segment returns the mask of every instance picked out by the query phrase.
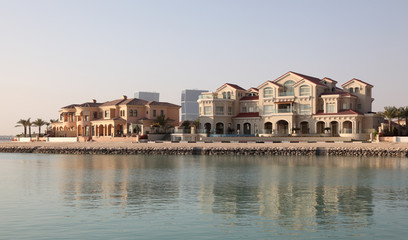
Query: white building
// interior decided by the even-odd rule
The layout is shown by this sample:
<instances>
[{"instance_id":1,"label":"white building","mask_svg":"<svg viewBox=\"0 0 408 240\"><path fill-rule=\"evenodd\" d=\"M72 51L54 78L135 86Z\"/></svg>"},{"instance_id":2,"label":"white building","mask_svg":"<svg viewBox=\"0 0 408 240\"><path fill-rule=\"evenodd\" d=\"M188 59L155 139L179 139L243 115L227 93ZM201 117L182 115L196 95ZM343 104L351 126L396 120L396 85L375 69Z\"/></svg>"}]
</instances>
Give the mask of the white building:
<instances>
[{"instance_id":1,"label":"white building","mask_svg":"<svg viewBox=\"0 0 408 240\"><path fill-rule=\"evenodd\" d=\"M199 115L199 106L197 101L202 92L208 92L208 90L195 90L187 89L182 91L181 96L181 120L184 121L193 121L198 119Z\"/></svg>"},{"instance_id":2,"label":"white building","mask_svg":"<svg viewBox=\"0 0 408 240\"><path fill-rule=\"evenodd\" d=\"M152 101L159 102L160 93L154 92L146 92L138 91L134 93L134 98L135 98L141 99L147 101Z\"/></svg>"}]
</instances>

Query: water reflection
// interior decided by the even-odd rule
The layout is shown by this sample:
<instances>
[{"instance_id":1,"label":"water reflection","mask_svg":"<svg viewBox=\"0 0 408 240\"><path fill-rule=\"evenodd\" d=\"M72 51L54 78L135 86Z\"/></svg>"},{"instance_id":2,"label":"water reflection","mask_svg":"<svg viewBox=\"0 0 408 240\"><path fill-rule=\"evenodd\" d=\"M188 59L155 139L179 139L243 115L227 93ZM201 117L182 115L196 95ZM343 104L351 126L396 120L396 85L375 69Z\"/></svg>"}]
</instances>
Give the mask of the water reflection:
<instances>
[{"instance_id":1,"label":"water reflection","mask_svg":"<svg viewBox=\"0 0 408 240\"><path fill-rule=\"evenodd\" d=\"M149 214L156 211L175 209L188 211L195 208L202 214L214 214L220 216L226 226L233 225L257 224L266 228L275 225L294 230L323 229L333 229L337 227L347 225L351 228L366 227L373 223L375 189L381 181L382 187L378 192L384 191L388 184L393 185L402 179L390 179L389 172L397 173L408 169L408 165L405 159L318 157L196 157L144 156L94 156L61 156L59 168L63 171L61 187L66 204L71 207L83 209L118 207L126 214ZM407 188L403 186L390 196L402 194L406 196ZM258 221L240 221L247 218L258 219ZM386 188L392 192L395 188Z\"/></svg>"}]
</instances>

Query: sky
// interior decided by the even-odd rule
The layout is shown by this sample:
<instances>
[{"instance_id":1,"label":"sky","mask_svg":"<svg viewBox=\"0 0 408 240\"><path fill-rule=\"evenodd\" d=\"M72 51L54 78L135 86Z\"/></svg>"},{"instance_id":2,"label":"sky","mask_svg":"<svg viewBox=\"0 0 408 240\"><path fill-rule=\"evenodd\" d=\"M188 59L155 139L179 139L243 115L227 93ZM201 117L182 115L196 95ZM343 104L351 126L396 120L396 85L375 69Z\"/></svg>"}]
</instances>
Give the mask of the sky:
<instances>
[{"instance_id":1,"label":"sky","mask_svg":"<svg viewBox=\"0 0 408 240\"><path fill-rule=\"evenodd\" d=\"M290 70L319 78L329 77L342 84L353 78L358 78L373 85L373 111L381 111L386 106L405 106L408 81L405 71L408 67L408 1L383 0L295 1L225 0L185 1L177 0L121 1L85 0L76 1L40 0L0 0L0 135L19 134L24 129L14 127L19 119L56 119L61 107L74 103L83 103L95 98L99 102L121 98L122 94L133 97L135 91L154 91L160 93L160 100L179 104L182 89L206 89L213 91L225 83L234 83L246 88L258 86L267 80L274 80Z\"/></svg>"}]
</instances>

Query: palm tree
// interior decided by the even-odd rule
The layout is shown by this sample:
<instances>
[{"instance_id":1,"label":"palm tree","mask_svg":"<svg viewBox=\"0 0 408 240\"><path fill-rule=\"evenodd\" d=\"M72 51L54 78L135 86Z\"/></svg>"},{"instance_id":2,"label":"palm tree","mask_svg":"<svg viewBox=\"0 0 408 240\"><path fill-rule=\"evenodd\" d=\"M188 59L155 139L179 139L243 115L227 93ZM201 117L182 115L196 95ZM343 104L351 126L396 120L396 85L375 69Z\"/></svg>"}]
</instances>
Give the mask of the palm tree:
<instances>
[{"instance_id":1,"label":"palm tree","mask_svg":"<svg viewBox=\"0 0 408 240\"><path fill-rule=\"evenodd\" d=\"M34 127L35 126L38 126L39 130L38 136L42 135L41 134L41 127L47 124L48 123L43 120L38 118L37 120L33 122Z\"/></svg>"},{"instance_id":2,"label":"palm tree","mask_svg":"<svg viewBox=\"0 0 408 240\"><path fill-rule=\"evenodd\" d=\"M407 135L408 133L408 106L404 107L402 107L402 118L406 119L405 120L405 127Z\"/></svg>"},{"instance_id":3,"label":"palm tree","mask_svg":"<svg viewBox=\"0 0 408 240\"><path fill-rule=\"evenodd\" d=\"M28 127L27 122L27 120L23 119L21 119L16 123L19 124L14 127L24 127L24 137L26 137L27 133L27 125Z\"/></svg>"},{"instance_id":4,"label":"palm tree","mask_svg":"<svg viewBox=\"0 0 408 240\"><path fill-rule=\"evenodd\" d=\"M396 108L395 117L397 118L398 128L398 134L400 134L401 127L400 122L403 117L404 109L404 107L398 107L400 108Z\"/></svg>"},{"instance_id":5,"label":"palm tree","mask_svg":"<svg viewBox=\"0 0 408 240\"><path fill-rule=\"evenodd\" d=\"M27 120L27 124L29 131L29 136L31 139L32 134L31 136L31 128L33 124L32 123L30 120L32 118L28 118Z\"/></svg>"},{"instance_id":6,"label":"palm tree","mask_svg":"<svg viewBox=\"0 0 408 240\"><path fill-rule=\"evenodd\" d=\"M380 115L388 120L389 133L391 133L391 123L392 119L396 117L397 108L396 107L386 106L388 107L384 107L384 111L379 113L381 114Z\"/></svg>"}]
</instances>

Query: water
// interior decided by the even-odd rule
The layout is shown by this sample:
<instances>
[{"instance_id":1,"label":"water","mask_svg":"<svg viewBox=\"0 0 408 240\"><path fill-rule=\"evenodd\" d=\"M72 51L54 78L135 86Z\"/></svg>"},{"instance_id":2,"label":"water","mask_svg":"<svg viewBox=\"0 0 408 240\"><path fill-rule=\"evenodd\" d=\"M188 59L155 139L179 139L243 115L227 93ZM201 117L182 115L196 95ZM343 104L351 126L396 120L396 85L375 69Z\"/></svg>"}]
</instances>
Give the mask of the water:
<instances>
[{"instance_id":1,"label":"water","mask_svg":"<svg viewBox=\"0 0 408 240\"><path fill-rule=\"evenodd\" d=\"M406 239L408 232L408 159L308 157L264 157L150 156L47 155L35 154L0 154L0 239L298 239Z\"/></svg>"}]
</instances>

